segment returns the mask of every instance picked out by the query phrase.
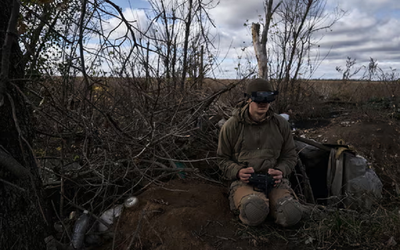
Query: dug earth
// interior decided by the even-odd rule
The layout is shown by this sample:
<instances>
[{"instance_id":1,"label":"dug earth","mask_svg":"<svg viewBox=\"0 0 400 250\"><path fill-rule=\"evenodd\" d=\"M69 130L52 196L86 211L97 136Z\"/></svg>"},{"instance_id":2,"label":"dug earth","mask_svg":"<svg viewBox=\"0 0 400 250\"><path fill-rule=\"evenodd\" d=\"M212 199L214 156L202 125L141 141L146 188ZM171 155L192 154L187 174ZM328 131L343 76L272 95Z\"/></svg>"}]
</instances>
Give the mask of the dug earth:
<instances>
[{"instance_id":1,"label":"dug earth","mask_svg":"<svg viewBox=\"0 0 400 250\"><path fill-rule=\"evenodd\" d=\"M240 229L244 227L230 210L227 202L228 190L225 186L198 179L183 180L177 179L169 182L164 185L151 188L139 196L139 205L124 212L117 227L117 233L113 249L155 249L160 250L177 249L259 249L257 243L252 241L252 236L239 236ZM293 249L285 248L286 244L273 244L277 247L272 249ZM111 242L100 249L112 249Z\"/></svg>"},{"instance_id":2,"label":"dug earth","mask_svg":"<svg viewBox=\"0 0 400 250\"><path fill-rule=\"evenodd\" d=\"M240 223L237 217L229 210L228 199L228 184L218 184L197 178L190 179L174 179L160 186L155 185L138 196L139 203L136 207L125 210L118 222L114 225L115 237L99 249L214 249L260 249L268 246L268 249L303 249L291 240L270 241L266 238L261 242L256 240L246 226ZM400 149L400 122L383 119L372 119L360 114L351 114L330 119L328 123L320 127L298 129L297 135L316 140L322 143L336 143L339 138L354 146L358 153L366 157L371 163L384 184L384 189L394 193L395 187L391 184L399 182L395 176L400 176L397 165ZM302 229L301 224L291 232ZM273 227L278 227L270 221L266 221Z\"/></svg>"}]
</instances>

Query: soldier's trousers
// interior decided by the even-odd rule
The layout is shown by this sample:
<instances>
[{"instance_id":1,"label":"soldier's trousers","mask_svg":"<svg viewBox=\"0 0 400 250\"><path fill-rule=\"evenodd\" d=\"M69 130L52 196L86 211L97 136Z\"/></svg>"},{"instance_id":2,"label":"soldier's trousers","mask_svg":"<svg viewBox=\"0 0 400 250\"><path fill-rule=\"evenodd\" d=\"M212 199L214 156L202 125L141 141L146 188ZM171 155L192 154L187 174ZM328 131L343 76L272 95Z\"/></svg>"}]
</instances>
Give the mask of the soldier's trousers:
<instances>
[{"instance_id":1,"label":"soldier's trousers","mask_svg":"<svg viewBox=\"0 0 400 250\"><path fill-rule=\"evenodd\" d=\"M241 181L236 181L231 184L229 197L231 210L239 214L239 218L243 223L251 226L255 226L261 224L266 219L268 215L272 216L276 223L286 227L295 225L302 219L302 211L300 203L293 197L291 188L287 179L282 179L282 182L275 187L269 192L268 197L262 192L255 191L253 187Z\"/></svg>"}]
</instances>

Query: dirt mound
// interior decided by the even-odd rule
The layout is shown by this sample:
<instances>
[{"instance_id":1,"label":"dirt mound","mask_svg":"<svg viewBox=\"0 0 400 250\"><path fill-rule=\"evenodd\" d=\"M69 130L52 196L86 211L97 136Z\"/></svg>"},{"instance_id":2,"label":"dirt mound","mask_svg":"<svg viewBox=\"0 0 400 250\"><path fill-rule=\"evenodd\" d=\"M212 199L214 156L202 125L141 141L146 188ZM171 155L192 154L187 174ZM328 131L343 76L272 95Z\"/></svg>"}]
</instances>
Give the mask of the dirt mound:
<instances>
[{"instance_id":1,"label":"dirt mound","mask_svg":"<svg viewBox=\"0 0 400 250\"><path fill-rule=\"evenodd\" d=\"M139 205L132 209L125 211L121 219L117 230L116 245L115 249L127 249L130 243L137 249L254 249L248 246L248 240L244 239L239 239L236 235L238 219L233 215L229 209L228 200L228 189L224 186L194 179L181 180L177 179L169 182L163 186L156 186L151 188L139 196ZM102 249L111 249L109 245Z\"/></svg>"}]
</instances>

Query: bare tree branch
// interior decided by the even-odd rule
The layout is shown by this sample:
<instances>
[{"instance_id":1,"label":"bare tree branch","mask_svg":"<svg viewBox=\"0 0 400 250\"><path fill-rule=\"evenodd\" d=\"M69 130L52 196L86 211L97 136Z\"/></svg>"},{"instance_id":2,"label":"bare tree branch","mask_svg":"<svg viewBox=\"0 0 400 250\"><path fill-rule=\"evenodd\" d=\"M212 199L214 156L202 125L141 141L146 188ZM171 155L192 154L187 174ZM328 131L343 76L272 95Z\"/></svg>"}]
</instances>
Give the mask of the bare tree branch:
<instances>
[{"instance_id":1,"label":"bare tree branch","mask_svg":"<svg viewBox=\"0 0 400 250\"><path fill-rule=\"evenodd\" d=\"M15 176L22 179L26 179L30 177L32 175L31 174L28 169L27 169L23 166L16 160L1 146L0 147L0 166L4 167L5 168L9 171Z\"/></svg>"},{"instance_id":2,"label":"bare tree branch","mask_svg":"<svg viewBox=\"0 0 400 250\"><path fill-rule=\"evenodd\" d=\"M9 73L10 61L11 49L13 44L17 42L18 35L17 30L17 22L18 20L20 3L19 0L14 0L13 3L11 15L8 24L7 30L5 36L4 43L2 47L1 69L0 74L0 108L4 103L4 97L8 81Z\"/></svg>"}]
</instances>

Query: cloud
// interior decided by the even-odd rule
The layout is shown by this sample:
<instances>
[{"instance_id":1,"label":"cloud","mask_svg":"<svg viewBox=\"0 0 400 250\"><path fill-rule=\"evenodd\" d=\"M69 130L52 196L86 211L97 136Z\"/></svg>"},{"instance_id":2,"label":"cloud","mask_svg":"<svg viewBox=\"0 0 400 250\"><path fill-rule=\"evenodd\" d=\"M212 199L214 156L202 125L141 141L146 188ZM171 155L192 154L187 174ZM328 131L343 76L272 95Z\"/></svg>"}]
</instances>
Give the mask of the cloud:
<instances>
[{"instance_id":1,"label":"cloud","mask_svg":"<svg viewBox=\"0 0 400 250\"><path fill-rule=\"evenodd\" d=\"M381 66L387 68L391 65L398 68L400 60L400 36L398 30L400 26L400 0L327 0L326 13L332 12L336 6L347 12L330 30L317 33L314 55L319 55L321 59L325 57L314 77L341 78L340 74L335 71L336 66L344 66L347 57L356 58L360 64L368 64L371 57L377 60ZM243 24L247 23L249 26L253 22L258 22L264 15L264 9L263 0L221 0L219 5L208 11L217 28L210 33L215 39L214 43L217 48L213 50L218 56L219 61L226 60L218 66L220 74L231 78L237 77L234 69L242 58L246 57L256 66L256 61L252 46L250 27ZM143 9L143 0L141 0L140 9L124 9L124 14L139 30L150 25L147 16L148 12ZM120 21L116 18L107 19L107 29L110 30L118 25ZM112 36L116 38L126 33L126 27L121 26ZM134 8L136 3L132 2ZM246 48L243 53L242 48Z\"/></svg>"},{"instance_id":2,"label":"cloud","mask_svg":"<svg viewBox=\"0 0 400 250\"><path fill-rule=\"evenodd\" d=\"M262 3L264 1L247 1L245 2L241 0L230 0L228 1L221 1L219 5L215 8L210 11L210 14L215 21L217 27L229 30L235 30L240 29L247 20L251 22L258 21L259 17L264 17L264 7Z\"/></svg>"},{"instance_id":3,"label":"cloud","mask_svg":"<svg viewBox=\"0 0 400 250\"><path fill-rule=\"evenodd\" d=\"M326 52L332 50L327 59L336 59L345 58L348 56L362 60L367 60L371 57L378 59L399 60L400 58L400 35L397 31L400 24L400 19L390 18L381 19L377 16L369 15L365 12L361 12L360 10L355 10L350 12L335 25L332 32L327 32L325 36L320 43L321 48Z\"/></svg>"},{"instance_id":4,"label":"cloud","mask_svg":"<svg viewBox=\"0 0 400 250\"><path fill-rule=\"evenodd\" d=\"M382 11L384 12L388 12L391 10L396 9L400 9L400 2L396 0L350 0L352 1L346 0L340 0L338 2L341 7L346 10L352 10L357 9L365 13L372 14L374 14L373 15ZM330 0L330 2L335 2L331 0Z\"/></svg>"},{"instance_id":5,"label":"cloud","mask_svg":"<svg viewBox=\"0 0 400 250\"><path fill-rule=\"evenodd\" d=\"M340 1L328 0L326 6L327 12L331 11L336 7L339 2L339 7L348 13L342 18L332 27L332 31L324 31L315 35L323 37L318 41L319 48L312 54L315 55L319 54L322 59L327 54L326 60L321 64L315 76L320 76L337 78L341 76L336 72L335 67L340 65L344 65L347 57L356 58L359 64L368 63L371 57L381 62L383 67L391 64L397 66L400 59L400 36L398 30L400 23L400 15L393 10L400 9L400 1L396 0L384 0L380 1L372 0L354 0L350 1L344 0ZM259 15L264 15L264 11L262 1L244 1L221 1L221 3L216 9L211 11L211 14L220 31L221 44L227 46L231 44L239 47L244 40L249 44L251 38L249 30L242 25L248 18L250 23L257 20Z\"/></svg>"},{"instance_id":6,"label":"cloud","mask_svg":"<svg viewBox=\"0 0 400 250\"><path fill-rule=\"evenodd\" d=\"M123 14L127 22L128 22L134 27L136 37L141 37L141 33L136 31L137 30L146 30L150 23L147 17L145 10L141 9L133 9L127 8L123 10ZM118 17L113 17L103 22L103 28L107 36L110 34L110 39L118 39L124 36L129 33L127 27L118 14Z\"/></svg>"}]
</instances>

